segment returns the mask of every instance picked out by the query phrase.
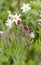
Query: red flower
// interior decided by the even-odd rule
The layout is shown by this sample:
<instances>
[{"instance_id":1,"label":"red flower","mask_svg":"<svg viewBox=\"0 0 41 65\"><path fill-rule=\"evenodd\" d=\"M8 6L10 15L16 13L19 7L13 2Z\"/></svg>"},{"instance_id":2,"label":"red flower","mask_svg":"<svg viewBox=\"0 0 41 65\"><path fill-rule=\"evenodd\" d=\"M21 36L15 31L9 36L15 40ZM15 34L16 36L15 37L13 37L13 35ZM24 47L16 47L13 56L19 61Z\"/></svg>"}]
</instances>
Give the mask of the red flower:
<instances>
[{"instance_id":1,"label":"red flower","mask_svg":"<svg viewBox=\"0 0 41 65\"><path fill-rule=\"evenodd\" d=\"M21 21L19 20L18 20L17 23L19 26Z\"/></svg>"},{"instance_id":2,"label":"red flower","mask_svg":"<svg viewBox=\"0 0 41 65\"><path fill-rule=\"evenodd\" d=\"M28 31L26 30L28 30L28 26L26 25L24 25L24 30Z\"/></svg>"},{"instance_id":3,"label":"red flower","mask_svg":"<svg viewBox=\"0 0 41 65\"><path fill-rule=\"evenodd\" d=\"M29 30L29 33L33 32L31 31L33 30Z\"/></svg>"}]
</instances>

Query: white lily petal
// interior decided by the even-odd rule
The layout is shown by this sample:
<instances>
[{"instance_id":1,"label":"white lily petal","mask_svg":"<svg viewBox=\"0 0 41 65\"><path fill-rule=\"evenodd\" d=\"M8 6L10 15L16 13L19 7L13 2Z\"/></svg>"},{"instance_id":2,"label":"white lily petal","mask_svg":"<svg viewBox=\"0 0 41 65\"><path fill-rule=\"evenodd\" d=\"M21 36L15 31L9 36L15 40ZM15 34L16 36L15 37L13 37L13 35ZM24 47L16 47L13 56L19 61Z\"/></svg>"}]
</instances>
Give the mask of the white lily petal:
<instances>
[{"instance_id":1,"label":"white lily petal","mask_svg":"<svg viewBox=\"0 0 41 65\"><path fill-rule=\"evenodd\" d=\"M20 14L18 17L20 17L22 15Z\"/></svg>"},{"instance_id":2,"label":"white lily petal","mask_svg":"<svg viewBox=\"0 0 41 65\"><path fill-rule=\"evenodd\" d=\"M1 31L0 30L0 34L3 34L5 32Z\"/></svg>"},{"instance_id":3,"label":"white lily petal","mask_svg":"<svg viewBox=\"0 0 41 65\"><path fill-rule=\"evenodd\" d=\"M41 21L41 19L37 20L40 21Z\"/></svg>"},{"instance_id":4,"label":"white lily petal","mask_svg":"<svg viewBox=\"0 0 41 65\"><path fill-rule=\"evenodd\" d=\"M32 31L30 34L30 38L35 38L35 35Z\"/></svg>"},{"instance_id":5,"label":"white lily petal","mask_svg":"<svg viewBox=\"0 0 41 65\"><path fill-rule=\"evenodd\" d=\"M26 6L25 2L24 4L23 2L23 6Z\"/></svg>"},{"instance_id":6,"label":"white lily petal","mask_svg":"<svg viewBox=\"0 0 41 65\"><path fill-rule=\"evenodd\" d=\"M6 12L10 15L11 15L11 12L9 11Z\"/></svg>"},{"instance_id":7,"label":"white lily petal","mask_svg":"<svg viewBox=\"0 0 41 65\"><path fill-rule=\"evenodd\" d=\"M11 28L12 24L8 23L4 23L7 24L5 25Z\"/></svg>"},{"instance_id":8,"label":"white lily petal","mask_svg":"<svg viewBox=\"0 0 41 65\"><path fill-rule=\"evenodd\" d=\"M40 21L39 24L40 25L41 25Z\"/></svg>"}]
</instances>

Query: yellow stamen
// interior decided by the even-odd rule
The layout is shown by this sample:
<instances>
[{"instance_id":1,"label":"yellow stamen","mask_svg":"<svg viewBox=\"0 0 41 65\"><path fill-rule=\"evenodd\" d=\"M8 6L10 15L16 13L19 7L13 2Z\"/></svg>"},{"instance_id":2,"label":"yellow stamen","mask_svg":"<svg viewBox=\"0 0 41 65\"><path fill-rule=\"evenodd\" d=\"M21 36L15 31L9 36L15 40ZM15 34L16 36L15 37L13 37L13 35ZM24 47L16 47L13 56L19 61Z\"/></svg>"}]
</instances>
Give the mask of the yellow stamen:
<instances>
[{"instance_id":1,"label":"yellow stamen","mask_svg":"<svg viewBox=\"0 0 41 65\"><path fill-rule=\"evenodd\" d=\"M17 20L17 18L18 17L14 16L14 20Z\"/></svg>"}]
</instances>

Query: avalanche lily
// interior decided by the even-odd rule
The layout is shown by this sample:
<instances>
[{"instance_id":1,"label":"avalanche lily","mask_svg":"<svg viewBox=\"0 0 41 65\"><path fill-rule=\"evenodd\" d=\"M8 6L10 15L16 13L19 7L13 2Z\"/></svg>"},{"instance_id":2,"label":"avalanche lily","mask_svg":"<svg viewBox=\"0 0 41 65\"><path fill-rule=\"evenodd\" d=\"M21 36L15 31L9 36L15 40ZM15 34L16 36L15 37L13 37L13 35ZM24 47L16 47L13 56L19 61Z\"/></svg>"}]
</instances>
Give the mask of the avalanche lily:
<instances>
[{"instance_id":1,"label":"avalanche lily","mask_svg":"<svg viewBox=\"0 0 41 65\"><path fill-rule=\"evenodd\" d=\"M9 21L11 20L7 20L5 24L7 24L5 25L11 28L12 24L13 23Z\"/></svg>"},{"instance_id":2,"label":"avalanche lily","mask_svg":"<svg viewBox=\"0 0 41 65\"><path fill-rule=\"evenodd\" d=\"M20 16L22 15L18 15L16 12L14 16L13 15L13 20L16 24L17 25L19 19L21 22Z\"/></svg>"},{"instance_id":3,"label":"avalanche lily","mask_svg":"<svg viewBox=\"0 0 41 65\"><path fill-rule=\"evenodd\" d=\"M29 11L30 9L31 11L30 4L23 4L23 6L21 8L22 12L25 13Z\"/></svg>"},{"instance_id":4,"label":"avalanche lily","mask_svg":"<svg viewBox=\"0 0 41 65\"><path fill-rule=\"evenodd\" d=\"M41 24L41 19L38 20L39 24L40 26Z\"/></svg>"},{"instance_id":5,"label":"avalanche lily","mask_svg":"<svg viewBox=\"0 0 41 65\"><path fill-rule=\"evenodd\" d=\"M8 21L13 22L13 16L10 11L7 11L9 15L8 16L7 21L10 22Z\"/></svg>"},{"instance_id":6,"label":"avalanche lily","mask_svg":"<svg viewBox=\"0 0 41 65\"><path fill-rule=\"evenodd\" d=\"M10 11L7 11L8 13L9 14L5 24L7 25L5 26L11 27L11 26L13 22L13 16Z\"/></svg>"},{"instance_id":7,"label":"avalanche lily","mask_svg":"<svg viewBox=\"0 0 41 65\"><path fill-rule=\"evenodd\" d=\"M41 19L37 20L40 22L41 22Z\"/></svg>"},{"instance_id":8,"label":"avalanche lily","mask_svg":"<svg viewBox=\"0 0 41 65\"><path fill-rule=\"evenodd\" d=\"M0 30L0 34L3 34L5 32L1 31Z\"/></svg>"}]
</instances>

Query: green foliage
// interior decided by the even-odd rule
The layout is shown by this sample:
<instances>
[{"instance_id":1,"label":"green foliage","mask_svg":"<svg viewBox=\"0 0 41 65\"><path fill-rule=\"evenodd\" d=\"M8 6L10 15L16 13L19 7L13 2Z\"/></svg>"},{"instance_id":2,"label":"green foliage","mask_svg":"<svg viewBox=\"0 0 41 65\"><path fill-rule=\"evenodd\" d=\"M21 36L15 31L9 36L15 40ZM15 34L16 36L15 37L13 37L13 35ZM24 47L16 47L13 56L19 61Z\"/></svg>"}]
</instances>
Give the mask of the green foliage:
<instances>
[{"instance_id":1,"label":"green foliage","mask_svg":"<svg viewBox=\"0 0 41 65\"><path fill-rule=\"evenodd\" d=\"M39 11L41 11L41 0L21 0L20 2L20 6L17 6L18 4L17 5L18 1L19 0L15 1L17 0L12 1L14 0L0 0L0 30L2 30L6 33L4 35L0 35L0 65L41 65L41 24L40 26L38 22L39 16ZM17 25L13 24L11 29L9 29L9 28L5 26L5 23L7 19L8 14L7 11L10 10L11 10L11 13L15 13L13 12L15 11L20 14L21 12L22 16L21 14L22 24L19 26L15 26ZM29 39L26 35L24 30L23 27L25 24L29 26L29 29L32 29L33 31L36 35L35 39ZM25 1L25 3L30 3L32 9L30 9L32 10L27 13L26 14L22 13L20 9L22 5Z\"/></svg>"}]
</instances>

